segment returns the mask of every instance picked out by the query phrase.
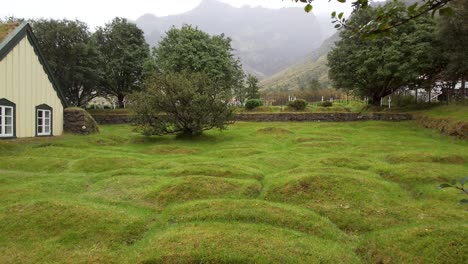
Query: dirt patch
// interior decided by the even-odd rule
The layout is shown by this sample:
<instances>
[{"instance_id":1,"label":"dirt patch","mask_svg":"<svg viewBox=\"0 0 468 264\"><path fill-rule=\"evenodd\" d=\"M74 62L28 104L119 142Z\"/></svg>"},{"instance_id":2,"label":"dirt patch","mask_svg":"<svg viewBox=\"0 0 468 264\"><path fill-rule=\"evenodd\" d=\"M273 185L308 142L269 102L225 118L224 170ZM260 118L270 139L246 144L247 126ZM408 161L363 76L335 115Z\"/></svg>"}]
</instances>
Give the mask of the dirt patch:
<instances>
[{"instance_id":1,"label":"dirt patch","mask_svg":"<svg viewBox=\"0 0 468 264\"><path fill-rule=\"evenodd\" d=\"M449 119L439 118L432 118L425 116L418 116L417 119L418 124L426 128L435 129L444 134L461 138L462 139L468 139L468 122L460 121L454 121Z\"/></svg>"},{"instance_id":2,"label":"dirt patch","mask_svg":"<svg viewBox=\"0 0 468 264\"><path fill-rule=\"evenodd\" d=\"M286 135L293 134L293 132L287 129L275 127L269 127L265 128L259 129L257 131L258 134L271 135Z\"/></svg>"},{"instance_id":3,"label":"dirt patch","mask_svg":"<svg viewBox=\"0 0 468 264\"><path fill-rule=\"evenodd\" d=\"M174 155L193 154L196 154L200 152L198 149L184 148L169 148L165 147L165 148L158 147L154 147L154 148L147 149L143 151L144 153L149 154L154 154L169 155L173 154Z\"/></svg>"},{"instance_id":4,"label":"dirt patch","mask_svg":"<svg viewBox=\"0 0 468 264\"><path fill-rule=\"evenodd\" d=\"M404 153L402 154L396 154L387 156L386 159L387 162L397 164L401 163L420 162L436 163L451 164L457 164L462 165L468 162L466 157L458 155L438 155L430 153Z\"/></svg>"},{"instance_id":5,"label":"dirt patch","mask_svg":"<svg viewBox=\"0 0 468 264\"><path fill-rule=\"evenodd\" d=\"M331 136L327 137L319 136L321 137L298 137L296 140L297 143L314 142L337 142L343 140L343 138L341 137L335 137Z\"/></svg>"}]
</instances>

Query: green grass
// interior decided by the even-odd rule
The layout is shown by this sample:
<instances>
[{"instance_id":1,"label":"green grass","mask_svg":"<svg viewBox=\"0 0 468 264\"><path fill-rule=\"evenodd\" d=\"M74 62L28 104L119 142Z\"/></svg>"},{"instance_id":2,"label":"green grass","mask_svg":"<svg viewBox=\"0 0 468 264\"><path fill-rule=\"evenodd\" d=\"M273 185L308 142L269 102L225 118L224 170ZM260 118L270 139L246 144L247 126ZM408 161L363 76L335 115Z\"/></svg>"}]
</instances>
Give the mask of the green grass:
<instances>
[{"instance_id":1,"label":"green grass","mask_svg":"<svg viewBox=\"0 0 468 264\"><path fill-rule=\"evenodd\" d=\"M419 127L415 122L292 123L237 123L224 132L211 131L193 141L172 136L145 138L133 132L128 125L102 126L100 134L87 136L69 135L50 139L46 138L0 141L0 263L295 263L465 263L468 250L465 240L468 234L467 208L456 203L463 197L457 190L436 188L441 183L468 176L468 142Z\"/></svg>"},{"instance_id":2,"label":"green grass","mask_svg":"<svg viewBox=\"0 0 468 264\"><path fill-rule=\"evenodd\" d=\"M468 100L466 100L457 104L441 105L437 106L425 111L417 111L414 113L434 118L445 118L449 119L453 121L459 121L468 122Z\"/></svg>"}]
</instances>

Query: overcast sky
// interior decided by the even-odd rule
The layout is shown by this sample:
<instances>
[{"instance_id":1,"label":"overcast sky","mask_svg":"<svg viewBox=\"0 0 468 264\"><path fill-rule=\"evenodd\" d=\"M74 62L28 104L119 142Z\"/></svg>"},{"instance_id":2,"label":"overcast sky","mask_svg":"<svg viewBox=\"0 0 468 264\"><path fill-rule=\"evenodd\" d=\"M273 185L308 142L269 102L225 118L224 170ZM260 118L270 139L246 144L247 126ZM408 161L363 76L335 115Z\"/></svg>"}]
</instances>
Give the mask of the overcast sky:
<instances>
[{"instance_id":1,"label":"overcast sky","mask_svg":"<svg viewBox=\"0 0 468 264\"><path fill-rule=\"evenodd\" d=\"M32 18L54 18L59 19L63 18L74 19L78 19L87 22L91 28L103 25L117 16L135 20L142 15L148 13L158 16L164 16L182 13L189 11L199 5L202 0L13 0L11 1L2 1L0 9L0 17L12 16L29 19ZM218 0L236 7L240 7L245 5L254 6L260 6L270 8L278 8L296 6L305 6L302 4L296 4L289 0ZM349 3L343 4L337 2L337 0L331 0L330 4L328 0L315 0L314 7L314 13L324 13L328 14L335 10L350 12L351 8Z\"/></svg>"}]
</instances>

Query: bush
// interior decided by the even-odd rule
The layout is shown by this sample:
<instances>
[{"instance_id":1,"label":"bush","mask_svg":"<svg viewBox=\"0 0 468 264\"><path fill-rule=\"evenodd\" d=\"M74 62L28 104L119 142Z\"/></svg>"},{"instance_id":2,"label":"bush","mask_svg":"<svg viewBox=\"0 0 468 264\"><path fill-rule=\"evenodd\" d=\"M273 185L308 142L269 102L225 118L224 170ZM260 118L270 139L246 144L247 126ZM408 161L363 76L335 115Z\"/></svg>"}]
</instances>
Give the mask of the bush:
<instances>
[{"instance_id":1,"label":"bush","mask_svg":"<svg viewBox=\"0 0 468 264\"><path fill-rule=\"evenodd\" d=\"M262 101L258 99L252 99L248 100L245 104L245 108L249 110L252 110L263 105Z\"/></svg>"},{"instance_id":2,"label":"bush","mask_svg":"<svg viewBox=\"0 0 468 264\"><path fill-rule=\"evenodd\" d=\"M234 118L232 110L228 105L230 97L230 92L226 90L221 90L206 74L196 73L168 73L154 76L146 82L146 90L133 94L131 98L132 102L132 109L134 113L133 121L137 126L136 130L147 136L154 135L177 134L183 134L193 136L201 135L203 131L215 128L224 129Z\"/></svg>"},{"instance_id":3,"label":"bush","mask_svg":"<svg viewBox=\"0 0 468 264\"><path fill-rule=\"evenodd\" d=\"M329 101L325 101L321 103L321 106L324 107L329 107L333 106L333 103Z\"/></svg>"},{"instance_id":4,"label":"bush","mask_svg":"<svg viewBox=\"0 0 468 264\"><path fill-rule=\"evenodd\" d=\"M304 100L298 99L300 100L295 100L288 103L288 106L293 109L297 111L303 110L307 108L308 103Z\"/></svg>"}]
</instances>

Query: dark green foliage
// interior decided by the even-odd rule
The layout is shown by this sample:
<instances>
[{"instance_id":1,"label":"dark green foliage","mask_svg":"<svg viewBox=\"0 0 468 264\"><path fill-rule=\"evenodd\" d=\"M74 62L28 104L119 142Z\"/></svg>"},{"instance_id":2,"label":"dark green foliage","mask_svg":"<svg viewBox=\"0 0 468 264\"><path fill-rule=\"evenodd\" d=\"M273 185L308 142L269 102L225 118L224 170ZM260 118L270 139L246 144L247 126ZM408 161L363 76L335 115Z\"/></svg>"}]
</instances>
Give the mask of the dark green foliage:
<instances>
[{"instance_id":1,"label":"dark green foliage","mask_svg":"<svg viewBox=\"0 0 468 264\"><path fill-rule=\"evenodd\" d=\"M468 190L465 186L465 182L466 184L468 181L468 177L464 177L457 182L458 181L453 181L449 183L444 183L440 185L439 186L440 189L447 188L452 188L456 189L460 191L464 194L468 195ZM465 198L465 199L460 200L460 203L464 204L468 204L468 199Z\"/></svg>"},{"instance_id":2,"label":"dark green foliage","mask_svg":"<svg viewBox=\"0 0 468 264\"><path fill-rule=\"evenodd\" d=\"M86 23L76 20L75 21L69 20L40 19L33 22L33 29L41 47L41 50L46 58L59 85L70 106L84 106L93 98L99 95L99 89L98 85L102 78L102 72L100 66L101 61L96 44L91 38L91 34Z\"/></svg>"},{"instance_id":3,"label":"dark green foliage","mask_svg":"<svg viewBox=\"0 0 468 264\"><path fill-rule=\"evenodd\" d=\"M446 63L441 75L445 80L457 82L460 80L468 80L468 54L467 50L468 36L468 1L462 0L455 0L449 4L453 10L453 15L449 16L440 17L438 21L438 27L436 33L437 44L441 49L441 55Z\"/></svg>"},{"instance_id":4,"label":"dark green foliage","mask_svg":"<svg viewBox=\"0 0 468 264\"><path fill-rule=\"evenodd\" d=\"M307 101L299 99L297 100L295 100L288 103L288 107L289 107L297 111L304 110L305 110L308 104Z\"/></svg>"},{"instance_id":5,"label":"dark green foliage","mask_svg":"<svg viewBox=\"0 0 468 264\"><path fill-rule=\"evenodd\" d=\"M103 27L99 27L95 34L95 39L98 45L103 61L101 66L104 72L105 77L102 84L102 88L105 93L116 96L120 107L124 106L123 100L125 96L135 91L141 90L143 81L143 67L149 55L149 48L144 38L143 31L138 28L135 24L129 22L125 19L121 18L114 18L111 22Z\"/></svg>"},{"instance_id":6,"label":"dark green foliage","mask_svg":"<svg viewBox=\"0 0 468 264\"><path fill-rule=\"evenodd\" d=\"M160 42L158 47L153 49L152 67L157 73L169 73L174 72L178 73L185 72L196 72L204 74L218 86L220 90L226 91L231 90L242 83L243 75L240 62L232 53L231 40L223 35L212 36L200 30L189 25L184 25L181 29L173 28L168 31L165 38Z\"/></svg>"},{"instance_id":7,"label":"dark green foliage","mask_svg":"<svg viewBox=\"0 0 468 264\"><path fill-rule=\"evenodd\" d=\"M432 14L433 17L437 12L441 16L449 16L453 14L453 8L446 5L458 0L424 0L420 1L416 0L394 0L393 2L398 2L405 3L407 6L400 10L392 9L379 9L368 23L364 24L359 23L355 24L353 20L346 19L343 12L338 13L335 11L331 13L332 21L335 25L336 29L346 28L367 36L385 33L390 30L406 24L426 14ZM351 3L354 13L370 8L374 5L370 5L371 0L353 0ZM305 3L305 12L309 13L313 8L312 4L314 0L293 0L291 1ZM346 3L346 0L336 0L341 3ZM392 2L390 0L386 2Z\"/></svg>"},{"instance_id":8,"label":"dark green foliage","mask_svg":"<svg viewBox=\"0 0 468 264\"><path fill-rule=\"evenodd\" d=\"M248 74L246 79L247 89L247 98L250 99L260 99L259 86L259 82L258 78L254 75L250 74Z\"/></svg>"},{"instance_id":9,"label":"dark green foliage","mask_svg":"<svg viewBox=\"0 0 468 264\"><path fill-rule=\"evenodd\" d=\"M227 104L229 102L230 92L225 90L212 81L206 74L200 73L169 73L158 75L147 81L146 89L142 92L133 94L132 99L132 108L135 113L134 123L137 125L137 130L145 135L185 134L194 136L199 135L205 130L214 128L225 129L227 124L229 124L233 118L233 113Z\"/></svg>"},{"instance_id":10,"label":"dark green foliage","mask_svg":"<svg viewBox=\"0 0 468 264\"><path fill-rule=\"evenodd\" d=\"M252 110L263 105L262 101L258 99L252 99L248 100L245 104L245 108L249 110Z\"/></svg>"},{"instance_id":11,"label":"dark green foliage","mask_svg":"<svg viewBox=\"0 0 468 264\"><path fill-rule=\"evenodd\" d=\"M397 28L390 30L384 35L364 38L352 30L344 30L341 34L342 39L337 43L335 48L328 55L328 59L330 68L329 75L336 87L351 90L362 96L368 96L373 104L379 104L381 98L392 93L403 85L412 84L421 84L428 78L419 78L429 75L436 64L438 59L437 50L432 46L435 23L430 17L419 17ZM364 25L372 21L373 17L382 10L402 13L405 7L402 3L391 3L381 7L369 8L356 13L351 20L357 25Z\"/></svg>"},{"instance_id":12,"label":"dark green foliage","mask_svg":"<svg viewBox=\"0 0 468 264\"><path fill-rule=\"evenodd\" d=\"M321 106L324 107L332 107L333 105L334 104L330 101L325 101L321 103Z\"/></svg>"},{"instance_id":13,"label":"dark green foliage","mask_svg":"<svg viewBox=\"0 0 468 264\"><path fill-rule=\"evenodd\" d=\"M239 60L233 57L230 39L223 36L211 36L200 30L185 24L181 29L173 28L167 32L167 36L161 41L159 46L153 50L153 55L145 64L145 75L150 76L145 92L135 94L132 104L136 114L135 122L139 127L139 131L146 135L161 135L175 133L179 134L200 135L203 131L214 128L223 129L230 123L233 117L232 110L228 107L228 103L231 99L234 88L242 84L243 74Z\"/></svg>"}]
</instances>

